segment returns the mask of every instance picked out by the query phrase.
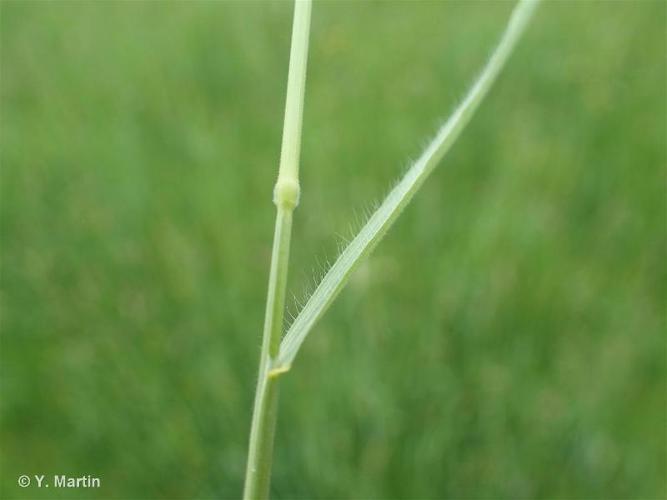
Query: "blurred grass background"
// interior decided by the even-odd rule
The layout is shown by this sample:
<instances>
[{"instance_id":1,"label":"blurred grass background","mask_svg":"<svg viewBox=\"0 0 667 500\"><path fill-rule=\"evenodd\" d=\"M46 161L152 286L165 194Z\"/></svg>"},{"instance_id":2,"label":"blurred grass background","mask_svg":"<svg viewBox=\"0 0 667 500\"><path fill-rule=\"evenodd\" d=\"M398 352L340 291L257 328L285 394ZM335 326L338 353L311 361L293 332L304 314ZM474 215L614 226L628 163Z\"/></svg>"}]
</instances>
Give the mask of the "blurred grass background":
<instances>
[{"instance_id":1,"label":"blurred grass background","mask_svg":"<svg viewBox=\"0 0 667 500\"><path fill-rule=\"evenodd\" d=\"M500 79L463 137L313 333L282 385L272 492L274 498L664 498L666 494L666 144L666 3L646 2L546 2ZM292 9L288 2L1 2L1 401L1 498L235 498L240 495L258 357L274 215L271 196L279 155ZM314 8L302 155L302 201L295 218L290 288L299 296L326 259L335 257L337 239L388 187L465 92L503 28L511 2L317 2ZM90 474L102 478L98 490L19 489L18 474Z\"/></svg>"}]
</instances>

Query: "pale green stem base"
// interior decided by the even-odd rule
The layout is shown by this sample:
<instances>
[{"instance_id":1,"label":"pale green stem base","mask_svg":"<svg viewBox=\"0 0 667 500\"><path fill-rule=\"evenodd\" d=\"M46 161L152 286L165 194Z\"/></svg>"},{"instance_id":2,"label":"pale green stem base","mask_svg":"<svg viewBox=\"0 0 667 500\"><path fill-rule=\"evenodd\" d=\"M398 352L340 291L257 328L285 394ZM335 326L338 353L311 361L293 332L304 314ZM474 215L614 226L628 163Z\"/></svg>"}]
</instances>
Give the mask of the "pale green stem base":
<instances>
[{"instance_id":1,"label":"pale green stem base","mask_svg":"<svg viewBox=\"0 0 667 500\"><path fill-rule=\"evenodd\" d=\"M268 377L271 366L271 359L277 355L282 328L292 223L292 208L279 205L276 220L266 312L257 386L252 423L243 499L249 500L267 499L270 484L273 448L278 402L278 379Z\"/></svg>"},{"instance_id":2,"label":"pale green stem base","mask_svg":"<svg viewBox=\"0 0 667 500\"><path fill-rule=\"evenodd\" d=\"M267 378L265 370L261 370L265 373L260 373L256 395L255 411L253 415L251 438L244 491L243 500L255 500L268 498L271 475L273 447L278 406L278 378Z\"/></svg>"}]
</instances>

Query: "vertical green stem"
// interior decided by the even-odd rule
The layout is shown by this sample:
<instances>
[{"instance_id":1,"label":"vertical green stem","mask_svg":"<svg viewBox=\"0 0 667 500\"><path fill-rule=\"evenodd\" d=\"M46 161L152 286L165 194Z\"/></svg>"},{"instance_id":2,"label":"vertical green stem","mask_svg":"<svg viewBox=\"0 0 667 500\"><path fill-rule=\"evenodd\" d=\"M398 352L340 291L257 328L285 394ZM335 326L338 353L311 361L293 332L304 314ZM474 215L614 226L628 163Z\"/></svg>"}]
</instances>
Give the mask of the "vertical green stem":
<instances>
[{"instance_id":1,"label":"vertical green stem","mask_svg":"<svg viewBox=\"0 0 667 500\"><path fill-rule=\"evenodd\" d=\"M258 500L268 498L271 473L272 457L278 402L278 378L269 377L271 362L277 356L282 329L292 224L292 214L299 201L300 190L298 178L298 172L309 30L310 26L311 0L295 0L294 16L289 68L283 137L279 172L274 191L274 199L277 209L262 345L257 386L251 428L248 458L243 498L247 500Z\"/></svg>"},{"instance_id":2,"label":"vertical green stem","mask_svg":"<svg viewBox=\"0 0 667 500\"><path fill-rule=\"evenodd\" d=\"M274 348L279 342L282 322L291 230L292 212L279 207L276 220L264 331L258 379L253 414L244 493L244 500L255 500L268 498L271 470L273 445L277 413L278 393L278 378L268 378L268 373Z\"/></svg>"}]
</instances>

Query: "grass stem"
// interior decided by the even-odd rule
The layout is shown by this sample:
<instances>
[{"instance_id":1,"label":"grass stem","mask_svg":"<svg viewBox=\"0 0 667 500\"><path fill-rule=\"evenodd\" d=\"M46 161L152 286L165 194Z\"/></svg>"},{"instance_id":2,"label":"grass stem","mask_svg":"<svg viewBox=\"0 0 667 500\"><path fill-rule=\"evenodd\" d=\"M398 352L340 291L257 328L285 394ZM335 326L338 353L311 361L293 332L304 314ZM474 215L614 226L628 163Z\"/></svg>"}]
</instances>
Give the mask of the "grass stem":
<instances>
[{"instance_id":1,"label":"grass stem","mask_svg":"<svg viewBox=\"0 0 667 500\"><path fill-rule=\"evenodd\" d=\"M298 178L298 172L309 31L310 27L311 0L296 0L295 5L282 145L279 172L274 191L274 199L277 209L267 300L258 378L251 428L248 457L243 498L247 500L256 500L268 498L271 472L273 447L278 403L278 379L268 377L273 358L277 357L283 323L292 223L292 214L299 201L300 190Z\"/></svg>"}]
</instances>

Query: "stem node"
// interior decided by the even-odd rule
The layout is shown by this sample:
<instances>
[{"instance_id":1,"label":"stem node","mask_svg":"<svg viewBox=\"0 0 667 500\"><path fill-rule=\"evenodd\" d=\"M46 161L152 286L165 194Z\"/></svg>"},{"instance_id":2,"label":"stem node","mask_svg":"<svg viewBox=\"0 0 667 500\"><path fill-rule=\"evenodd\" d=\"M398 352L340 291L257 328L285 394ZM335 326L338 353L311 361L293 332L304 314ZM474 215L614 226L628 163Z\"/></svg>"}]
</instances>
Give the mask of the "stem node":
<instances>
[{"instance_id":1,"label":"stem node","mask_svg":"<svg viewBox=\"0 0 667 500\"><path fill-rule=\"evenodd\" d=\"M300 197L300 186L297 179L281 179L279 178L275 186L274 191L273 200L277 207L292 210L298 205Z\"/></svg>"}]
</instances>

